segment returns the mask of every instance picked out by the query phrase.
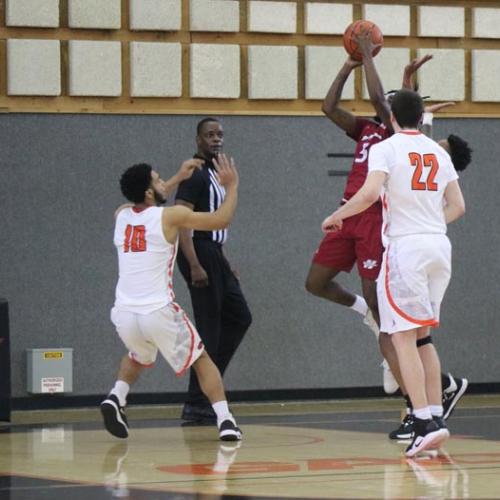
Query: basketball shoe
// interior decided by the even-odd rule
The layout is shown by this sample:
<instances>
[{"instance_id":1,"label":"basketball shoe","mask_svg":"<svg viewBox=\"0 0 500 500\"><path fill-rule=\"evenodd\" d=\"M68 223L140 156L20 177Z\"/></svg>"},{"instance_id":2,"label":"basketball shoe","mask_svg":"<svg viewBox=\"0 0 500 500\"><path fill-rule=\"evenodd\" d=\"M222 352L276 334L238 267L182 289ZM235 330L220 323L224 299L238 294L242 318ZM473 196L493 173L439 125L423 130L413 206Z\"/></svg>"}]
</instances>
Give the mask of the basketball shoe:
<instances>
[{"instance_id":1,"label":"basketball shoe","mask_svg":"<svg viewBox=\"0 0 500 500\"><path fill-rule=\"evenodd\" d=\"M103 417L105 427L109 433L118 438L128 438L128 423L124 409L120 404L117 396L113 394L109 394L107 398L101 402L100 407L101 413Z\"/></svg>"},{"instance_id":2,"label":"basketball shoe","mask_svg":"<svg viewBox=\"0 0 500 500\"><path fill-rule=\"evenodd\" d=\"M425 450L433 449L437 449L445 440L449 438L450 433L446 427L442 428L433 420L423 420L415 417L414 420L414 436L412 441L405 451L406 456L410 458Z\"/></svg>"}]
</instances>

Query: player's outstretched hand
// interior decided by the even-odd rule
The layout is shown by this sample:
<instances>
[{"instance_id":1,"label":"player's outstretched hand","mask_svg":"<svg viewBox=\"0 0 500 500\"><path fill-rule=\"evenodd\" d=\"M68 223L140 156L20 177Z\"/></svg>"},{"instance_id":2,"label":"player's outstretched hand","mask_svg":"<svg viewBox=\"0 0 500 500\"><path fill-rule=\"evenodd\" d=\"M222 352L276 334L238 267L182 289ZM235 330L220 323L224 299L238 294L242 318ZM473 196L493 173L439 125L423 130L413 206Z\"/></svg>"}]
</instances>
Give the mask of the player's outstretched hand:
<instances>
[{"instance_id":1,"label":"player's outstretched hand","mask_svg":"<svg viewBox=\"0 0 500 500\"><path fill-rule=\"evenodd\" d=\"M326 233L334 232L342 229L342 224L343 224L342 220L337 214L337 212L334 212L334 213L327 217L323 222L321 227L323 232Z\"/></svg>"},{"instance_id":2,"label":"player's outstretched hand","mask_svg":"<svg viewBox=\"0 0 500 500\"><path fill-rule=\"evenodd\" d=\"M362 66L363 62L358 60L353 59L351 56L349 56L346 61L346 63L351 69L355 69L357 67Z\"/></svg>"},{"instance_id":3,"label":"player's outstretched hand","mask_svg":"<svg viewBox=\"0 0 500 500\"><path fill-rule=\"evenodd\" d=\"M220 184L225 187L229 187L232 186L237 187L239 179L234 160L233 158L229 158L224 154L218 154L216 158L212 159L217 172Z\"/></svg>"},{"instance_id":4,"label":"player's outstretched hand","mask_svg":"<svg viewBox=\"0 0 500 500\"><path fill-rule=\"evenodd\" d=\"M411 61L405 68L405 74L409 75L413 75L421 66L433 58L433 55L429 54L425 54L425 55L419 58L416 58Z\"/></svg>"},{"instance_id":5,"label":"player's outstretched hand","mask_svg":"<svg viewBox=\"0 0 500 500\"><path fill-rule=\"evenodd\" d=\"M205 161L201 159L193 158L183 162L177 174L180 180L180 181L188 179L191 177L195 169L200 169Z\"/></svg>"},{"instance_id":6,"label":"player's outstretched hand","mask_svg":"<svg viewBox=\"0 0 500 500\"><path fill-rule=\"evenodd\" d=\"M447 107L449 107L455 105L455 102L445 102L441 103L437 103L432 105L425 106L424 111L424 112L431 113L435 113Z\"/></svg>"},{"instance_id":7,"label":"player's outstretched hand","mask_svg":"<svg viewBox=\"0 0 500 500\"><path fill-rule=\"evenodd\" d=\"M359 49L363 56L364 57L371 57L376 48L382 44L377 44L373 43L371 36L371 30L364 30L359 33L352 36L358 45Z\"/></svg>"}]
</instances>

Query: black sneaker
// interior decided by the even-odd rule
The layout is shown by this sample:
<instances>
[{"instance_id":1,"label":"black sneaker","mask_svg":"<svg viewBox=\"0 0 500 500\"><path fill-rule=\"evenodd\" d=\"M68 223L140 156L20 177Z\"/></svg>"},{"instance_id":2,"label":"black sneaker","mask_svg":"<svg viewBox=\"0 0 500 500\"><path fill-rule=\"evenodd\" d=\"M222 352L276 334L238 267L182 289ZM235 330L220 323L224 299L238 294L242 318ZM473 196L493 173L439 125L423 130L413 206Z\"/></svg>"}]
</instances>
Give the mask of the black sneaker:
<instances>
[{"instance_id":1,"label":"black sneaker","mask_svg":"<svg viewBox=\"0 0 500 500\"><path fill-rule=\"evenodd\" d=\"M211 405L197 405L189 403L185 403L183 407L181 418L186 421L191 422L201 423L212 424L216 423L217 419L216 415Z\"/></svg>"},{"instance_id":2,"label":"black sneaker","mask_svg":"<svg viewBox=\"0 0 500 500\"><path fill-rule=\"evenodd\" d=\"M433 420L423 420L416 418L414 420L414 436L412 441L405 451L406 456L410 458L425 450L436 449L450 436L448 429L439 427L437 423Z\"/></svg>"},{"instance_id":3,"label":"black sneaker","mask_svg":"<svg viewBox=\"0 0 500 500\"><path fill-rule=\"evenodd\" d=\"M220 440L225 441L237 441L241 440L242 436L241 431L232 420L226 418L219 427L219 434Z\"/></svg>"},{"instance_id":4,"label":"black sneaker","mask_svg":"<svg viewBox=\"0 0 500 500\"><path fill-rule=\"evenodd\" d=\"M459 379L455 379L450 375L452 382L451 386L443 391L442 397L443 415L443 419L446 420L450 417L456 405L465 392L468 386L468 382L466 378Z\"/></svg>"},{"instance_id":5,"label":"black sneaker","mask_svg":"<svg viewBox=\"0 0 500 500\"><path fill-rule=\"evenodd\" d=\"M413 438L414 428L414 416L411 414L407 414L402 421L398 428L389 433L389 438L395 440L405 440Z\"/></svg>"},{"instance_id":6,"label":"black sneaker","mask_svg":"<svg viewBox=\"0 0 500 500\"><path fill-rule=\"evenodd\" d=\"M105 429L114 436L120 438L128 438L128 422L125 413L124 408L120 406L119 401L116 395L110 394L106 399L101 402L100 408L104 421Z\"/></svg>"}]
</instances>

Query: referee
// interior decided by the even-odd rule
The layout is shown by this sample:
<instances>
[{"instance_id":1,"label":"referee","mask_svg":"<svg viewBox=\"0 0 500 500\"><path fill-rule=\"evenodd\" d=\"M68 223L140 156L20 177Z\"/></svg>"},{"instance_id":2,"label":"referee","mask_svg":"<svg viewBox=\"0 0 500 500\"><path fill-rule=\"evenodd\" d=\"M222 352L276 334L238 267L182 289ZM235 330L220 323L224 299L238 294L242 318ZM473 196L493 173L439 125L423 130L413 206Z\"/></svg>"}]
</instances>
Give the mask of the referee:
<instances>
[{"instance_id":1,"label":"referee","mask_svg":"<svg viewBox=\"0 0 500 500\"><path fill-rule=\"evenodd\" d=\"M180 270L189 288L196 327L208 353L223 375L231 359L242 340L252 321L251 313L241 290L239 282L223 253L223 245L227 238L228 229L213 231L193 231L181 229L179 233L179 251L177 262ZM223 150L223 127L216 118L205 118L197 124L197 152L194 157L205 160L201 170L196 170L190 179L185 180L179 185L175 203L183 205L197 212L215 212L224 199L225 189L218 183L212 159ZM195 372L191 369L188 393L182 413L183 420L210 422L215 420L215 415L210 404L201 391Z\"/></svg>"}]
</instances>

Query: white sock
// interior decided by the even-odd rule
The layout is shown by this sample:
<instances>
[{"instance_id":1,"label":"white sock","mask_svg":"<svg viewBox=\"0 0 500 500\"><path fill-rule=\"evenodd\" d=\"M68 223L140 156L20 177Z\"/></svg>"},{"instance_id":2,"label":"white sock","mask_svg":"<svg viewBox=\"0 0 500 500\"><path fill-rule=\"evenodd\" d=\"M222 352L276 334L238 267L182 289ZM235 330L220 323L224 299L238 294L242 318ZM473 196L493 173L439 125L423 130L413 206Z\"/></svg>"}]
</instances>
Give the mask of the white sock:
<instances>
[{"instance_id":1,"label":"white sock","mask_svg":"<svg viewBox=\"0 0 500 500\"><path fill-rule=\"evenodd\" d=\"M430 420L432 419L432 415L429 407L428 406L423 408L418 409L414 409L413 415L417 418L423 420Z\"/></svg>"},{"instance_id":2,"label":"white sock","mask_svg":"<svg viewBox=\"0 0 500 500\"><path fill-rule=\"evenodd\" d=\"M355 301L352 306L349 307L363 316L367 316L366 315L368 311L368 307L367 303L364 298L358 295L355 296Z\"/></svg>"},{"instance_id":3,"label":"white sock","mask_svg":"<svg viewBox=\"0 0 500 500\"><path fill-rule=\"evenodd\" d=\"M126 405L126 399L129 392L130 388L129 384L121 380L117 380L113 388L110 392L110 394L112 394L116 395L119 401L121 407Z\"/></svg>"},{"instance_id":4,"label":"white sock","mask_svg":"<svg viewBox=\"0 0 500 500\"><path fill-rule=\"evenodd\" d=\"M441 405L430 405L429 408L432 416L442 417L444 412L443 410L443 406Z\"/></svg>"},{"instance_id":5,"label":"white sock","mask_svg":"<svg viewBox=\"0 0 500 500\"><path fill-rule=\"evenodd\" d=\"M212 404L213 409L217 416L217 424L218 426L225 420L229 419L235 423L234 419L228 407L228 404L226 400L222 400Z\"/></svg>"}]
</instances>

